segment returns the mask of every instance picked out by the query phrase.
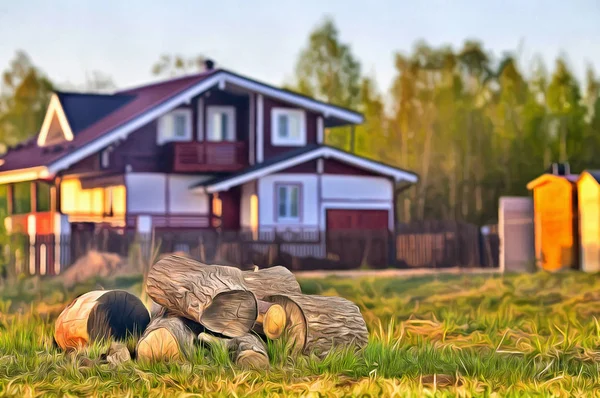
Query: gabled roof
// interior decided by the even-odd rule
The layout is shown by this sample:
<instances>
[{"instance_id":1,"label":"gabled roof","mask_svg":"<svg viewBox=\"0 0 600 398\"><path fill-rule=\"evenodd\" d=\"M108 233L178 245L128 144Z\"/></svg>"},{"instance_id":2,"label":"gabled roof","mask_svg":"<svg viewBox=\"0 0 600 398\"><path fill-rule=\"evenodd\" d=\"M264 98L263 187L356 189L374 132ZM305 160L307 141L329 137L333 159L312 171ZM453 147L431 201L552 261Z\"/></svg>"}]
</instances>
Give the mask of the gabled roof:
<instances>
[{"instance_id":1,"label":"gabled roof","mask_svg":"<svg viewBox=\"0 0 600 398\"><path fill-rule=\"evenodd\" d=\"M105 94L74 93L66 92L56 92L63 109L66 115L73 134L76 135L106 116L136 98L131 95L115 94L111 95Z\"/></svg>"},{"instance_id":2,"label":"gabled roof","mask_svg":"<svg viewBox=\"0 0 600 398\"><path fill-rule=\"evenodd\" d=\"M396 181L406 181L415 184L418 180L418 176L411 172L362 157L328 146L313 144L291 151L279 156L271 158L267 161L247 168L239 172L227 176L215 178L190 187L193 190L198 190L210 193L228 190L232 187L240 185L253 180L315 159L324 158L330 158L379 174L391 177Z\"/></svg>"},{"instance_id":3,"label":"gabled roof","mask_svg":"<svg viewBox=\"0 0 600 398\"><path fill-rule=\"evenodd\" d=\"M229 85L279 99L310 110L323 113L326 120L326 125L335 125L347 123L361 123L363 119L362 115L356 112L329 104L289 91L276 88L225 70L214 70L183 77L118 92L113 96L62 93L61 104L73 131L73 138L65 143L40 147L31 142L12 148L0 161L0 183L8 182L6 173L16 170L35 169L38 174L34 177L27 173L28 179L43 178L40 176L51 176L79 161L103 149L117 140L125 139L129 134L179 105L216 86L223 88ZM100 104L99 109L80 114L81 109L93 104ZM23 180L24 176L13 176L9 180Z\"/></svg>"},{"instance_id":4,"label":"gabled roof","mask_svg":"<svg viewBox=\"0 0 600 398\"><path fill-rule=\"evenodd\" d=\"M567 181L571 183L575 183L579 177L579 174L556 175L549 173L545 173L533 180L527 184L527 190L531 190L549 182L554 181L560 180Z\"/></svg>"},{"instance_id":5,"label":"gabled roof","mask_svg":"<svg viewBox=\"0 0 600 398\"><path fill-rule=\"evenodd\" d=\"M600 170L586 170L579 175L582 176L583 176L584 173L586 173L596 180L596 182L600 184Z\"/></svg>"}]
</instances>

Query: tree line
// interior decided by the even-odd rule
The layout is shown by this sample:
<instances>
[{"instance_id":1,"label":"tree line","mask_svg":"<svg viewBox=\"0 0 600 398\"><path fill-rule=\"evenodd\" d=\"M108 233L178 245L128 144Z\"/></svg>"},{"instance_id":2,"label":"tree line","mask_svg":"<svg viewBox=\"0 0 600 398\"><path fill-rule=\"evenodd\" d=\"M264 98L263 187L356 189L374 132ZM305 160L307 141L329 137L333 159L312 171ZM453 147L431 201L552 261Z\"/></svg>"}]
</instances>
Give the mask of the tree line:
<instances>
[{"instance_id":1,"label":"tree line","mask_svg":"<svg viewBox=\"0 0 600 398\"><path fill-rule=\"evenodd\" d=\"M424 42L417 42L411 53L395 53L395 77L386 94L377 87L374 77L366 75L350 45L341 41L339 31L331 19L324 19L309 35L307 43L300 53L289 88L322 100L363 112L366 122L354 129L346 127L326 131L326 143L418 173L421 182L400 194L397 206L400 220L446 219L464 221L482 225L496 222L499 196L527 195L526 184L546 170L552 162L568 162L574 172L600 167L600 100L600 81L589 67L583 84L578 82L564 57L558 57L550 70L539 58L526 72L514 54L506 53L497 58L478 41L466 40L458 50L449 46L433 47ZM32 63L24 52L19 52L4 73L0 93L0 144L8 146L35 135L41 124L54 84ZM170 76L197 71L203 67L203 56L162 55L150 70L156 76ZM111 78L97 72L82 86L89 91L114 88Z\"/></svg>"}]
</instances>

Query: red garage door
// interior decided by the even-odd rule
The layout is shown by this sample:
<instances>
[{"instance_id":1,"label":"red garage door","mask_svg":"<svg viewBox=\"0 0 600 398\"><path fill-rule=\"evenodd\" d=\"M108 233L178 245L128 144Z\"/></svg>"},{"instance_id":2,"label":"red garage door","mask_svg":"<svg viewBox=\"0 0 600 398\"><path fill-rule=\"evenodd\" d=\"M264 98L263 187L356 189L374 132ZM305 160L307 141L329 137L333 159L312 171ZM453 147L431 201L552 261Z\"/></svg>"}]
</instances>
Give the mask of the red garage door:
<instances>
[{"instance_id":1,"label":"red garage door","mask_svg":"<svg viewBox=\"0 0 600 398\"><path fill-rule=\"evenodd\" d=\"M328 258L338 260L345 268L357 268L364 264L376 268L388 266L388 259L390 236L388 230L388 210L358 210L336 209L327 211L327 252Z\"/></svg>"}]
</instances>

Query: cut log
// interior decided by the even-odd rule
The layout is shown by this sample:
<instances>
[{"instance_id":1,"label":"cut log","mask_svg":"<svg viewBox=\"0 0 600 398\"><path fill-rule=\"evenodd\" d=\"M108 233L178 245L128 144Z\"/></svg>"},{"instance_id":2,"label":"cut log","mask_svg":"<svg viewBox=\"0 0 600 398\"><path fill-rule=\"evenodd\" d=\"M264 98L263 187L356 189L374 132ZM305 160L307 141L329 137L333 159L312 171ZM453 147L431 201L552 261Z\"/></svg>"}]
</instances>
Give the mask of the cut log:
<instances>
[{"instance_id":1,"label":"cut log","mask_svg":"<svg viewBox=\"0 0 600 398\"><path fill-rule=\"evenodd\" d=\"M269 369L269 360L266 347L264 343L259 337L254 334L249 333L242 336L229 339L221 338L205 333L201 333L197 336L200 341L210 345L221 344L230 354L230 356L235 364L243 368L252 369Z\"/></svg>"},{"instance_id":2,"label":"cut log","mask_svg":"<svg viewBox=\"0 0 600 398\"><path fill-rule=\"evenodd\" d=\"M284 333L289 348L295 353L314 354L321 358L327 355L332 348L337 347L343 348L350 347L357 350L363 348L368 343L368 333L364 319L358 307L352 302L340 297L331 297L311 295L274 295L263 298L268 301L282 306L287 314L286 326Z\"/></svg>"},{"instance_id":3,"label":"cut log","mask_svg":"<svg viewBox=\"0 0 600 398\"><path fill-rule=\"evenodd\" d=\"M146 330L138 342L136 349L137 359L149 361L177 360L186 358L191 354L195 340L197 335L205 329L202 326L192 321L178 316L163 308L151 321Z\"/></svg>"},{"instance_id":4,"label":"cut log","mask_svg":"<svg viewBox=\"0 0 600 398\"><path fill-rule=\"evenodd\" d=\"M258 316L255 324L252 330L272 340L274 340L280 337L284 331L286 324L286 313L282 306L260 300L258 300Z\"/></svg>"},{"instance_id":5,"label":"cut log","mask_svg":"<svg viewBox=\"0 0 600 398\"><path fill-rule=\"evenodd\" d=\"M150 317L148 311L142 302L135 296L127 292L118 290L109 290L105 291L91 291L75 299L68 307L64 309L55 322L55 342L63 349L76 349L81 348L90 342L106 338L111 338L122 340L131 335L138 336L144 331L150 321Z\"/></svg>"},{"instance_id":6,"label":"cut log","mask_svg":"<svg viewBox=\"0 0 600 398\"><path fill-rule=\"evenodd\" d=\"M207 265L186 257L171 255L160 260L152 267L148 275L146 287L148 295L158 304L167 308L175 314L189 319L201 324L211 331L230 337L242 336L251 330L257 318L258 313L256 296L245 287L242 271L236 268L224 266Z\"/></svg>"},{"instance_id":7,"label":"cut log","mask_svg":"<svg viewBox=\"0 0 600 398\"><path fill-rule=\"evenodd\" d=\"M260 299L266 296L281 294L280 295L302 294L301 289L293 273L283 266L276 266L270 268L260 269L253 271L244 271L243 275L245 286L255 294Z\"/></svg>"}]
</instances>

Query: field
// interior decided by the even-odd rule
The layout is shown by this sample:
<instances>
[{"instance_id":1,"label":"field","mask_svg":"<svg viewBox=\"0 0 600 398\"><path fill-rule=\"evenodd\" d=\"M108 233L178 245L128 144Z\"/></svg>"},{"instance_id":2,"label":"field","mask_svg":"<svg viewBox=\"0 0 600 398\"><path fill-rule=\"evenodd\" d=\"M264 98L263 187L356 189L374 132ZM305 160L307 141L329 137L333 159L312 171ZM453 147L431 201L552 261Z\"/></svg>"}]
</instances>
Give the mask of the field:
<instances>
[{"instance_id":1,"label":"field","mask_svg":"<svg viewBox=\"0 0 600 398\"><path fill-rule=\"evenodd\" d=\"M407 278L301 279L301 285L306 293L343 296L359 303L371 332L370 344L358 357L348 352L335 352L320 363L312 358L285 359L278 345L269 346L272 368L268 373L241 371L233 367L225 353L199 348L190 362L163 364L128 363L116 369L105 366L81 367L74 357L66 356L52 346L53 317L70 298L100 285L105 288L124 287L139 294L141 284L137 278L123 278L111 281L97 281L69 292L51 281L23 280L4 288L0 302L0 396L40 396L46 394L62 396L284 396L565 396L600 395L600 282L597 276L577 273L548 274L541 273L534 275L502 276L495 275L433 276ZM89 348L89 357L100 356L107 344L99 344Z\"/></svg>"}]
</instances>

